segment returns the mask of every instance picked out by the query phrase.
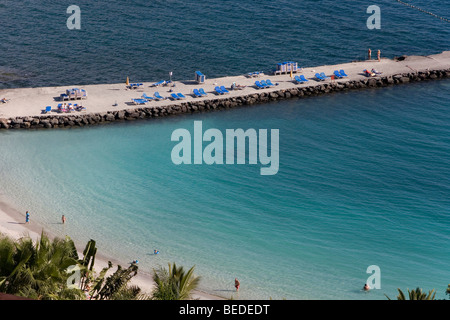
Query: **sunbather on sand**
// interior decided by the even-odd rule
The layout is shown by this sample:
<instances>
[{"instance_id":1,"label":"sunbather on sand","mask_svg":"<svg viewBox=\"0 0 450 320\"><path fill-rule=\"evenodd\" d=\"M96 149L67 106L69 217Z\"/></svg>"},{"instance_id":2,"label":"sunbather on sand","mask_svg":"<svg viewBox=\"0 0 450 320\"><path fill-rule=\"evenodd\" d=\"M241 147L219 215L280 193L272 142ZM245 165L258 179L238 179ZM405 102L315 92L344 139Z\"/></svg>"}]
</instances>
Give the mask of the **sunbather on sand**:
<instances>
[{"instance_id":1,"label":"sunbather on sand","mask_svg":"<svg viewBox=\"0 0 450 320\"><path fill-rule=\"evenodd\" d=\"M5 102L10 101L8 99L4 98L3 97L0 101L3 103L7 103Z\"/></svg>"},{"instance_id":2,"label":"sunbather on sand","mask_svg":"<svg viewBox=\"0 0 450 320\"><path fill-rule=\"evenodd\" d=\"M376 74L372 72L368 71L370 70L365 69L364 72L364 73L367 77L376 76Z\"/></svg>"},{"instance_id":3,"label":"sunbather on sand","mask_svg":"<svg viewBox=\"0 0 450 320\"><path fill-rule=\"evenodd\" d=\"M374 68L370 71L374 74L382 74L382 72L380 72L376 71Z\"/></svg>"}]
</instances>

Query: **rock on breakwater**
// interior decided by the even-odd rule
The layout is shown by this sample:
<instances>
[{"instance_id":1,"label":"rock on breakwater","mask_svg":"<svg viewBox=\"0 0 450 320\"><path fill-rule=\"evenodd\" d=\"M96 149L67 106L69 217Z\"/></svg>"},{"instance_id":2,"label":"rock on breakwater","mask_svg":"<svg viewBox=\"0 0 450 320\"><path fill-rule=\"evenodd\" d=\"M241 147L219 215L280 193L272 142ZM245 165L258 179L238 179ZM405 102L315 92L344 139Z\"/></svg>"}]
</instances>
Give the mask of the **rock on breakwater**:
<instances>
[{"instance_id":1,"label":"rock on breakwater","mask_svg":"<svg viewBox=\"0 0 450 320\"><path fill-rule=\"evenodd\" d=\"M162 106L139 107L113 111L79 114L47 114L43 115L5 118L0 118L0 129L33 129L81 127L123 121L129 121L162 117L180 114L227 109L286 99L297 99L307 96L319 95L348 90L382 87L413 82L423 81L446 78L450 78L450 69L444 70L433 70L404 73L353 80L318 82L306 85L294 85L290 88L284 88L279 90L254 92L239 96L219 97L203 100L195 100Z\"/></svg>"}]
</instances>

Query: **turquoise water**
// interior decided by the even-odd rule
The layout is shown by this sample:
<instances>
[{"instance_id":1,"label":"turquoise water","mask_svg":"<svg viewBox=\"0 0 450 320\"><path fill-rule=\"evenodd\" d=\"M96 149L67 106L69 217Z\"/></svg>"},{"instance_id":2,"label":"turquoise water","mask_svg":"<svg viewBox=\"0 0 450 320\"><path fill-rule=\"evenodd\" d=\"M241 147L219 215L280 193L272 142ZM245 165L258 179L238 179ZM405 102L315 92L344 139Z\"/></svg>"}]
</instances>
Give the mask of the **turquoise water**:
<instances>
[{"instance_id":1,"label":"turquoise water","mask_svg":"<svg viewBox=\"0 0 450 320\"><path fill-rule=\"evenodd\" d=\"M82 242L94 237L103 253L114 255L123 261L139 260L143 271L151 271L152 267L173 261L186 266L196 265L197 273L203 277L202 289L226 297L257 299L385 299L384 293L395 297L397 286L404 289L420 286L426 289L436 288L441 299L448 281L449 249L450 172L449 81L438 81L273 103L245 108L147 121L68 130L2 131L0 142L1 178L3 191L23 212L30 209L32 218L57 234L68 234ZM193 120L202 120L204 129L217 128L224 132L228 128L280 129L280 170L275 176L261 176L257 165L173 165L170 156L174 143L169 140L174 129L183 128L193 131ZM381 270L381 289L366 294L359 291L367 279L366 268L377 264ZM234 277L241 279L242 287L238 297L232 292ZM62 213L69 219L66 226L58 224ZM161 250L159 255L152 255L154 249ZM422 96L428 97L425 105Z\"/></svg>"},{"instance_id":2,"label":"turquoise water","mask_svg":"<svg viewBox=\"0 0 450 320\"><path fill-rule=\"evenodd\" d=\"M214 294L243 299L385 299L384 293L396 297L396 288L436 288L440 299L449 281L449 218L450 172L449 81L436 81L389 88L350 92L209 113L179 116L171 118L70 130L0 131L0 192L22 212L30 209L31 219L57 235L68 234L82 245L91 238L97 240L101 252L127 262L138 258L142 270L150 272L153 267L173 261L187 267L196 265L197 274L202 276L202 289ZM277 62L293 60L306 67L364 59L368 48L381 49L383 57L418 54L434 54L448 49L450 34L449 24L394 1L378 1L381 11L381 30L368 30L366 26L368 1L209 1L76 1L81 10L81 30L69 31L66 26L68 2L46 1L3 1L0 5L0 88L123 82L127 76L133 81L156 81L167 78L171 70L175 81L192 79L195 70L201 70L208 78L272 69ZM260 165L173 165L170 155L175 143L169 139L174 129L184 128L192 132L194 120L201 120L205 129L280 129L280 170L275 176L260 176ZM366 270L369 265L379 265L381 272L381 289L365 293L360 290L368 277ZM449 6L444 2L419 0L414 5L448 18ZM238 297L234 292L234 277L240 278L242 286ZM68 218L66 226L59 224L62 213ZM161 250L159 255L152 255L154 249Z\"/></svg>"}]
</instances>

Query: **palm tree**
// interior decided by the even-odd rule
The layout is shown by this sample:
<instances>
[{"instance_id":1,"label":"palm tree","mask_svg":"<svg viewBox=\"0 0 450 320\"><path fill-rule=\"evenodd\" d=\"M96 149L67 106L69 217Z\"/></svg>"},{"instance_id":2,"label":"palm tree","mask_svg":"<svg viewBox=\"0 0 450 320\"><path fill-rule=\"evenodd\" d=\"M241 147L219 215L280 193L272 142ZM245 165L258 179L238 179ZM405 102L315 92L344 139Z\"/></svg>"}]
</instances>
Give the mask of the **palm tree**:
<instances>
[{"instance_id":1,"label":"palm tree","mask_svg":"<svg viewBox=\"0 0 450 320\"><path fill-rule=\"evenodd\" d=\"M114 294L111 296L110 300L150 300L151 297L141 291L141 288L135 285L130 285L132 286L127 286L123 287Z\"/></svg>"},{"instance_id":2,"label":"palm tree","mask_svg":"<svg viewBox=\"0 0 450 320\"><path fill-rule=\"evenodd\" d=\"M409 300L435 300L435 296L436 294L435 289L432 290L427 293L429 294L423 293L421 288L417 287L416 289L410 290L408 289ZM399 295L397 296L397 300L407 300L405 295L402 291L402 290L398 288ZM386 294L385 296L390 300L391 300Z\"/></svg>"},{"instance_id":3,"label":"palm tree","mask_svg":"<svg viewBox=\"0 0 450 320\"><path fill-rule=\"evenodd\" d=\"M105 279L106 272L112 267L112 263L109 260L108 267L103 268L103 269L98 277L94 279L94 286L91 291L92 299L97 300L120 299L120 294L123 294L122 297L127 297L133 296L130 292L135 293L134 298L138 297L138 293L140 293L140 288L138 292L131 290L127 292L129 288L127 286L128 282L136 275L138 270L138 266L133 262L128 268L124 269L119 265L117 266L117 270L111 275ZM126 292L129 294L125 294Z\"/></svg>"},{"instance_id":4,"label":"palm tree","mask_svg":"<svg viewBox=\"0 0 450 320\"><path fill-rule=\"evenodd\" d=\"M156 283L156 287L153 293L153 299L158 300L187 300L191 298L191 292L196 289L200 281L200 277L197 277L193 274L195 266L191 267L186 273L183 267L177 267L175 263L171 264L169 262L168 266L169 266L168 270L164 268L159 268L158 270L154 270L154 274L153 278Z\"/></svg>"},{"instance_id":5,"label":"palm tree","mask_svg":"<svg viewBox=\"0 0 450 320\"><path fill-rule=\"evenodd\" d=\"M92 299L104 300L109 299L143 299L148 297L141 293L138 287L127 287L129 280L137 274L138 266L134 264L124 270L120 265L114 273L105 279L106 273L113 267L110 261L97 277L93 269L97 249L94 239L88 242L83 252L84 257L80 260L73 241L68 236L64 239L56 238L52 241L42 232L41 237L35 244L30 237L25 237L15 241L0 234L0 292L7 293L37 299L86 299L84 292L90 283L94 285L90 291ZM71 279L67 269L71 266L77 266L81 272L79 281L78 288L69 288L68 283Z\"/></svg>"},{"instance_id":6,"label":"palm tree","mask_svg":"<svg viewBox=\"0 0 450 320\"><path fill-rule=\"evenodd\" d=\"M68 238L62 239L57 238L52 241L42 232L40 240L34 244L31 238L27 237L14 241L3 236L0 241L0 291L7 293L38 299L73 299L82 297L82 291L75 289L69 289L66 282L69 276L66 271L69 266L76 265L78 259L73 241Z\"/></svg>"}]
</instances>

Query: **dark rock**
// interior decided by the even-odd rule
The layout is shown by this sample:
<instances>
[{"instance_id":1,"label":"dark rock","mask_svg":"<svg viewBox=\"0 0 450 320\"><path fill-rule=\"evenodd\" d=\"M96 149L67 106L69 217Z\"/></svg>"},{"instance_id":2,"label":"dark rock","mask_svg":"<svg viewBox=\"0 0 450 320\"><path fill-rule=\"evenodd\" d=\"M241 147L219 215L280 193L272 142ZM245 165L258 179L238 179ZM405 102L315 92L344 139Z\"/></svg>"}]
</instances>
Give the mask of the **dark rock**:
<instances>
[{"instance_id":1,"label":"dark rock","mask_svg":"<svg viewBox=\"0 0 450 320\"><path fill-rule=\"evenodd\" d=\"M110 113L109 113L105 115L104 118L106 121L114 121L115 119L115 118L114 114Z\"/></svg>"},{"instance_id":2,"label":"dark rock","mask_svg":"<svg viewBox=\"0 0 450 320\"><path fill-rule=\"evenodd\" d=\"M399 79L400 83L405 83L410 82L410 81L409 77L402 77Z\"/></svg>"}]
</instances>

